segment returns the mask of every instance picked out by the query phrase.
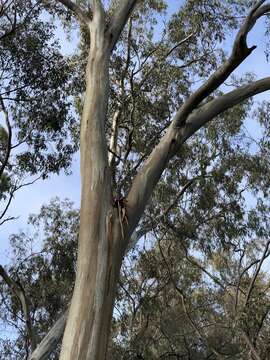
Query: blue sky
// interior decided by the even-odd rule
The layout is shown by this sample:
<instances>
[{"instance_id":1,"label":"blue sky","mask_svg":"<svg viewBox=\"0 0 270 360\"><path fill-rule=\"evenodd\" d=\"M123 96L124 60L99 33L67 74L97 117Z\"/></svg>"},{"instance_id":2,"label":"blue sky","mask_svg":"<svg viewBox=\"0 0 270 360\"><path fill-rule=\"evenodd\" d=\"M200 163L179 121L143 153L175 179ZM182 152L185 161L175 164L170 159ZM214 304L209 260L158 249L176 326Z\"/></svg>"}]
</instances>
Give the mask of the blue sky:
<instances>
[{"instance_id":1,"label":"blue sky","mask_svg":"<svg viewBox=\"0 0 270 360\"><path fill-rule=\"evenodd\" d=\"M38 212L42 204L49 202L51 198L58 196L62 199L67 197L74 202L76 207L79 207L80 199L80 184L79 155L74 158L72 169L74 173L70 176L66 176L62 174L60 176L52 175L49 180L39 182L17 193L9 209L9 215L14 216L19 216L18 220L8 222L1 226L1 239L0 260L3 264L8 261L7 254L9 246L9 235L27 226L27 219L29 214ZM253 30L248 39L249 46L256 44L258 47L253 53L239 68L236 74L242 74L247 71L252 71L256 73L258 78L270 76L270 68L265 58L263 41L264 35L264 21L260 20ZM175 0L170 0L169 2L169 12L173 12L179 5L179 1ZM76 42L75 38L68 44L65 43L65 50L70 51ZM268 101L270 93L267 92L256 97L258 100L267 99ZM225 47L230 48L231 41L229 39ZM64 36L60 32L59 36Z\"/></svg>"}]
</instances>

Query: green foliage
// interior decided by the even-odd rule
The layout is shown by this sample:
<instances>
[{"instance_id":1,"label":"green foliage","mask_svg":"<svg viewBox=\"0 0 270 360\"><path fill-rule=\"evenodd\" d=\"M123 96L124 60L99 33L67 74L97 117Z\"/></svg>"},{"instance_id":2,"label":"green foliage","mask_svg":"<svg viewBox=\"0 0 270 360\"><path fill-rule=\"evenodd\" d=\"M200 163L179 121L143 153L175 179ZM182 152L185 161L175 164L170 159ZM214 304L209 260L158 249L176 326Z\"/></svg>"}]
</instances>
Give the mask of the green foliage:
<instances>
[{"instance_id":1,"label":"green foliage","mask_svg":"<svg viewBox=\"0 0 270 360\"><path fill-rule=\"evenodd\" d=\"M54 39L57 28L52 22L41 19L42 6L30 0L23 1L9 1L9 6L4 6L2 14L0 18L2 35L0 43L0 59L3 69L0 80L1 88L1 96L8 110L13 134L13 144L20 143L25 144L14 155L14 160L18 165L18 171L34 174L41 173L45 177L50 172L58 172L62 168L67 169L70 164L72 154L77 148L78 126L72 112L71 100L68 95L71 84L71 71L68 59L61 54L59 43ZM16 19L15 29L9 32L7 28L7 19Z\"/></svg>"},{"instance_id":2,"label":"green foliage","mask_svg":"<svg viewBox=\"0 0 270 360\"><path fill-rule=\"evenodd\" d=\"M6 214L15 192L27 183L31 183L38 178L46 178L52 173L58 173L62 170L69 174L73 154L78 150L79 128L78 118L74 115L73 102L71 94L72 84L72 68L69 58L61 53L60 45L56 37L57 27L45 13L43 4L34 0L8 0L1 5L0 20L0 56L1 70L0 81L1 111L0 140L0 156L1 166L4 166L5 175L1 174L1 208L0 215L1 223L9 218ZM11 147L7 144L10 137Z\"/></svg>"},{"instance_id":3,"label":"green foliage","mask_svg":"<svg viewBox=\"0 0 270 360\"><path fill-rule=\"evenodd\" d=\"M53 199L48 206L43 206L39 214L29 216L29 223L35 231L31 233L22 231L18 234L10 236L10 240L12 249L12 266L8 267L9 275L16 281L18 281L24 290L27 298L30 302L30 310L34 328L39 340L43 337L54 323L60 314L66 309L72 293L73 284L75 276L78 229L78 211L74 210L70 201L66 200L60 202L59 199ZM2 356L11 344L13 349L12 354L25 351L25 339L27 335L24 323L21 319L21 305L4 283L1 283L1 307L2 311L1 320L4 323L16 322L17 326L18 338L14 337L15 340L10 339L6 341L2 340L0 356Z\"/></svg>"}]
</instances>

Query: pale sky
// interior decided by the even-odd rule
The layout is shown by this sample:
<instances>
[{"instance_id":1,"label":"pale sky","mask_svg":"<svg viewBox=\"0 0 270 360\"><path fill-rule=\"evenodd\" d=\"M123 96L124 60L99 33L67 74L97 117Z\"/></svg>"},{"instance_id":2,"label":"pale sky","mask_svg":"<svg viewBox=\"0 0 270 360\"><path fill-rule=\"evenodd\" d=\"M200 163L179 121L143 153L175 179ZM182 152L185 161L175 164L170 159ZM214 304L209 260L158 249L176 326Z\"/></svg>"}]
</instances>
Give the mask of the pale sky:
<instances>
[{"instance_id":1,"label":"pale sky","mask_svg":"<svg viewBox=\"0 0 270 360\"><path fill-rule=\"evenodd\" d=\"M61 199L68 198L74 202L76 207L79 207L80 199L80 183L79 160L78 154L74 159L72 169L73 173L70 177L62 174L60 176L52 175L49 180L41 181L22 190L17 193L10 207L8 215L13 216L20 216L18 220L8 222L1 226L1 238L0 261L3 265L8 261L7 254L9 241L8 239L10 234L15 233L19 230L27 227L27 218L30 213L38 213L42 204L49 203L49 200L57 196ZM259 46L253 53L239 68L236 74L242 74L248 71L256 72L258 78L270 76L270 68L265 58L263 41L264 33L264 27L263 20L260 20L253 30L248 39L248 43L250 46L255 44ZM169 1L169 11L171 12L180 5L178 0ZM265 99L268 100L270 93L267 92L256 97L259 100ZM76 39L73 39L67 48L72 49L72 44L76 43ZM228 41L226 48L230 45L232 41Z\"/></svg>"}]
</instances>

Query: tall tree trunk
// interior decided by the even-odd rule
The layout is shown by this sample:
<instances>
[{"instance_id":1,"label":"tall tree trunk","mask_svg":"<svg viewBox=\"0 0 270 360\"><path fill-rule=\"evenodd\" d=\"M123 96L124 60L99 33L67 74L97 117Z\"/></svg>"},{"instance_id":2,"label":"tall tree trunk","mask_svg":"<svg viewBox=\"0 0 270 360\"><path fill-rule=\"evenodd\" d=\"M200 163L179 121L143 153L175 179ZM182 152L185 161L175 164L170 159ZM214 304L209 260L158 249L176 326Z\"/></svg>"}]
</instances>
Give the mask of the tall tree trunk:
<instances>
[{"instance_id":1,"label":"tall tree trunk","mask_svg":"<svg viewBox=\"0 0 270 360\"><path fill-rule=\"evenodd\" d=\"M117 212L112 203L110 170L108 165L107 148L104 126L107 111L109 72L109 59L110 51L104 33L103 23L94 18L91 26L91 43L87 69L87 85L81 127L81 169L82 185L78 259L76 281L63 340L60 360L105 360L106 352L112 314L114 295L121 264L122 255L121 242L121 233L117 217Z\"/></svg>"}]
</instances>

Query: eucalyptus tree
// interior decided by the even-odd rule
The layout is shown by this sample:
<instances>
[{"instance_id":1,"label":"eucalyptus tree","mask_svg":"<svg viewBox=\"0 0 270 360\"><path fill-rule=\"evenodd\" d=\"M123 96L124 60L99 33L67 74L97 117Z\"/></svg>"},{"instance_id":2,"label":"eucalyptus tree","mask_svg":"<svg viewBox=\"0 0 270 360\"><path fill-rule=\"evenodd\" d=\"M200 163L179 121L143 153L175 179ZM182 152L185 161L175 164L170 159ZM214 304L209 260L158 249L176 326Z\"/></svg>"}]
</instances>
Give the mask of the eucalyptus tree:
<instances>
[{"instance_id":1,"label":"eucalyptus tree","mask_svg":"<svg viewBox=\"0 0 270 360\"><path fill-rule=\"evenodd\" d=\"M71 13L79 20L81 35L80 52L73 57L74 70L71 89L63 87L53 94L66 101L75 96L77 113L81 113L80 143L82 188L78 254L76 279L61 351L60 359L105 359L116 289L123 257L130 245L134 245L149 228L153 227L146 216L145 209L153 193L158 199L157 184L163 178L167 187L172 173L176 176L182 170L181 179L170 190L176 201L195 179L200 177L199 190L207 189L206 194L221 204L222 196L218 196L205 176L209 168L209 158L192 173L190 166L206 156L204 127L212 120L212 131L218 135L227 126L228 118L239 111L245 114L251 97L270 89L270 79L266 78L255 81L251 76L240 81L233 79L234 90L223 93L226 81L238 67L257 47L247 45L247 36L258 20L269 12L270 6L266 1L251 2L245 1L186 1L161 30L157 24L166 8L166 2L160 1L141 2L134 0L113 1L105 4L100 0L82 1L60 0L54 5L44 0L44 8L54 15L58 15L65 26L69 23ZM49 354L64 325L52 328L58 332L51 331L36 352L31 355L33 360ZM241 211L235 213L236 203L230 202L226 208L226 216L221 217L220 223L225 244L228 239L224 230L232 221L231 213L241 217ZM200 233L192 222L192 216L182 220L180 231L195 241L197 234L201 243ZM41 100L52 110L44 124L50 124L55 114L59 114L64 129L66 114L53 107L55 100L54 96L47 98L43 96ZM231 182L231 176L222 172L221 167L216 174L220 181L220 193L231 190L230 201L235 194ZM201 142L198 153L192 146L194 157L186 155L186 141L191 142L200 129ZM204 214L206 221L208 208L205 200L201 195L194 204L191 214ZM229 56L221 49L224 39L238 28ZM55 77L47 73L42 82L50 94L55 85L49 81ZM32 157L27 153L24 158L28 167L32 164ZM39 115L40 103L32 123L35 127L39 122L34 119ZM64 67L54 75L66 75ZM33 26L41 18L37 16L30 22ZM251 166L252 162L247 160L242 167ZM235 161L242 161L246 158L236 156ZM43 355L38 351L48 345ZM179 185L184 187L178 194L176 190ZM41 159L33 153L38 165ZM241 178L240 173L236 171L232 175ZM232 234L237 231L236 226L231 228ZM66 92L66 97L62 98L62 89ZM215 153L210 167L214 167ZM216 148L222 145L217 139ZM267 152L267 138L264 145ZM260 179L260 185L267 179ZM208 223L200 223L201 228ZM195 204L200 211L196 213ZM42 146L46 146L45 138Z\"/></svg>"},{"instance_id":2,"label":"eucalyptus tree","mask_svg":"<svg viewBox=\"0 0 270 360\"><path fill-rule=\"evenodd\" d=\"M266 78L250 82L227 93L214 96L215 92L241 63L255 50L256 46L247 46L247 36L257 21L269 11L270 5L262 1L256 2L243 21L233 43L230 55L224 59L222 64L195 90L180 103L163 136L145 161L141 165L131 182L129 190L121 197L113 197L112 179L106 139L106 123L109 97L110 59L124 27L138 1L132 0L122 1L117 3L113 2L106 12L102 1L94 0L84 6L68 0L59 1L75 14L86 30L90 40L86 70L86 87L81 122L81 132L80 139L82 188L77 271L75 285L64 335L60 359L105 359L116 286L123 258L131 237L137 226L153 191L168 163L176 154L184 143L197 131L208 122L229 109L247 99L270 88L270 79ZM117 134L113 127L111 139L112 150L115 154L113 143ZM232 8L237 9L237 4L231 3ZM211 6L215 8L219 5L215 2ZM186 19L182 19L184 25Z\"/></svg>"}]
</instances>

